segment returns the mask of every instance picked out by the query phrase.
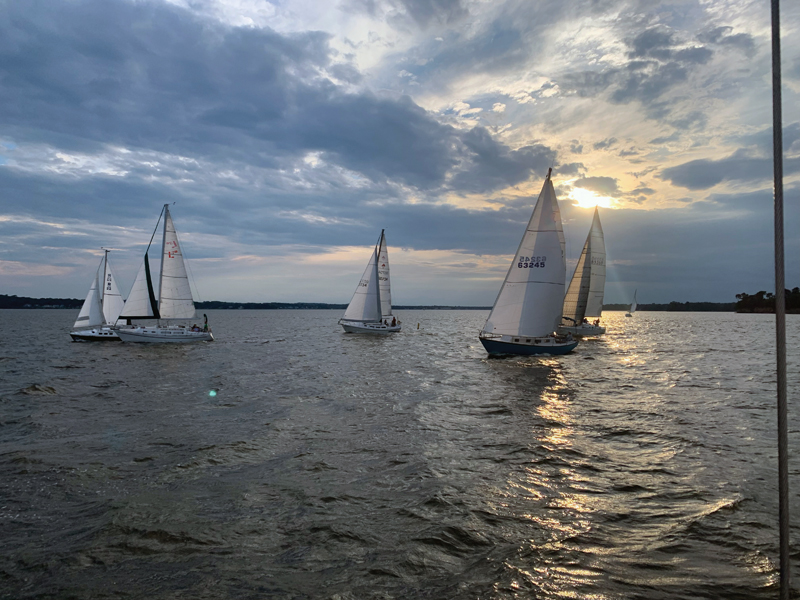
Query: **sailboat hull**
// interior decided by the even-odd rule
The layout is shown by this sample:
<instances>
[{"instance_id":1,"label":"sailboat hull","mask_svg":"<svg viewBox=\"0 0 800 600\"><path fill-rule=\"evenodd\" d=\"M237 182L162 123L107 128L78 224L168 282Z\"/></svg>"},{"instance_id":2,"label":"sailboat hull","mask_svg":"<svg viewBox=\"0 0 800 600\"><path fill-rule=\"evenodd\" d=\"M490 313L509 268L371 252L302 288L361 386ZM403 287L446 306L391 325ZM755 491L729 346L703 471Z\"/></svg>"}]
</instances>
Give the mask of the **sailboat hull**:
<instances>
[{"instance_id":1,"label":"sailboat hull","mask_svg":"<svg viewBox=\"0 0 800 600\"><path fill-rule=\"evenodd\" d=\"M559 326L557 332L560 334L564 335L568 333L580 337L587 337L596 336L604 334L606 330L604 327L587 324L582 324L577 326Z\"/></svg>"},{"instance_id":2,"label":"sailboat hull","mask_svg":"<svg viewBox=\"0 0 800 600\"><path fill-rule=\"evenodd\" d=\"M386 334L398 332L402 329L399 323L395 326L388 326L382 323L345 322L339 321L346 333L359 333L382 334Z\"/></svg>"},{"instance_id":3,"label":"sailboat hull","mask_svg":"<svg viewBox=\"0 0 800 600\"><path fill-rule=\"evenodd\" d=\"M210 331L195 331L180 327L136 327L138 328L116 330L116 333L123 342L145 343L183 343L209 341L213 341L214 339Z\"/></svg>"},{"instance_id":4,"label":"sailboat hull","mask_svg":"<svg viewBox=\"0 0 800 600\"><path fill-rule=\"evenodd\" d=\"M70 335L74 341L79 342L86 341L90 342L97 341L107 341L118 342L122 340L117 336L116 332L108 328L104 327L70 332Z\"/></svg>"},{"instance_id":5,"label":"sailboat hull","mask_svg":"<svg viewBox=\"0 0 800 600\"><path fill-rule=\"evenodd\" d=\"M563 355L572 351L578 344L578 340L561 341L553 337L537 338L516 338L509 336L503 336L513 341L507 341L499 338L495 339L481 337L480 340L487 352L491 355L505 354L516 355L534 355L538 354Z\"/></svg>"}]
</instances>

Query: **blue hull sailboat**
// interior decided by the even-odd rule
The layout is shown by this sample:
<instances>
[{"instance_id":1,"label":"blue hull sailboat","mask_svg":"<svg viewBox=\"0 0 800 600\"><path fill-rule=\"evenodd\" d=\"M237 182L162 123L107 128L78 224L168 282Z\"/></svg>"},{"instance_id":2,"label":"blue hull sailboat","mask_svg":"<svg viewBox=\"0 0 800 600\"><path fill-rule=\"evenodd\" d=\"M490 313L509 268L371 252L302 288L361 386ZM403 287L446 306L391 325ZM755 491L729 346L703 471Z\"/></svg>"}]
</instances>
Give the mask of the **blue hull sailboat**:
<instances>
[{"instance_id":1,"label":"blue hull sailboat","mask_svg":"<svg viewBox=\"0 0 800 600\"><path fill-rule=\"evenodd\" d=\"M489 354L514 354L521 355L544 354L565 354L573 350L579 342L570 335L558 335L554 333L561 321L566 273L565 244L559 207L551 179L550 169L521 242L479 339Z\"/></svg>"}]
</instances>

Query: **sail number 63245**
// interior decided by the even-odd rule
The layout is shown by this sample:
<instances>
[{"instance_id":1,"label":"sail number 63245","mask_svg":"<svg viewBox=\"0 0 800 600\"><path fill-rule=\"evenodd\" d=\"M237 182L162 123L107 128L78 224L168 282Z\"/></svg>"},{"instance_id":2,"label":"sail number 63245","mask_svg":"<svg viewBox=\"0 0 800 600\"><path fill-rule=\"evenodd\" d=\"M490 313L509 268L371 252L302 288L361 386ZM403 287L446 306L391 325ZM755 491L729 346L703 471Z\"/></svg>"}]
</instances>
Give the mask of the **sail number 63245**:
<instances>
[{"instance_id":1,"label":"sail number 63245","mask_svg":"<svg viewBox=\"0 0 800 600\"><path fill-rule=\"evenodd\" d=\"M534 256L530 257L520 256L518 263L518 268L541 268L545 267L546 256Z\"/></svg>"}]
</instances>

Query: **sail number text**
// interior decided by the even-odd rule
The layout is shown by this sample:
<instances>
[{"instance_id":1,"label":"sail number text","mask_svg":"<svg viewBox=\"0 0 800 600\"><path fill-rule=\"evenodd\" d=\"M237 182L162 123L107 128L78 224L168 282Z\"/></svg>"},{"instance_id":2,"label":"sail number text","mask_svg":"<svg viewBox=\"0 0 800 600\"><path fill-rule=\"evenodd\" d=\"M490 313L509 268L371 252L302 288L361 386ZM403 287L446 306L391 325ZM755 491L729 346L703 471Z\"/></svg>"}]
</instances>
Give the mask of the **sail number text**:
<instances>
[{"instance_id":1,"label":"sail number text","mask_svg":"<svg viewBox=\"0 0 800 600\"><path fill-rule=\"evenodd\" d=\"M545 268L546 256L531 256L533 257L520 256L518 263L518 268Z\"/></svg>"}]
</instances>

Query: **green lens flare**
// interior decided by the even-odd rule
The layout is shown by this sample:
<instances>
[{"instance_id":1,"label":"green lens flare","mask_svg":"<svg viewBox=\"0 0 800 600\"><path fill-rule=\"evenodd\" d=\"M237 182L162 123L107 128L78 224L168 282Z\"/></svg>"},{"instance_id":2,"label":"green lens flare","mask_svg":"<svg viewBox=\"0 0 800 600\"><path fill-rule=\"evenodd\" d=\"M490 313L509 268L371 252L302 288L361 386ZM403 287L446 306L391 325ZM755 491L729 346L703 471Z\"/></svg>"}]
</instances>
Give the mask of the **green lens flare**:
<instances>
[{"instance_id":1,"label":"green lens flare","mask_svg":"<svg viewBox=\"0 0 800 600\"><path fill-rule=\"evenodd\" d=\"M216 390L212 390L208 392L210 397L215 397L217 394Z\"/></svg>"}]
</instances>

